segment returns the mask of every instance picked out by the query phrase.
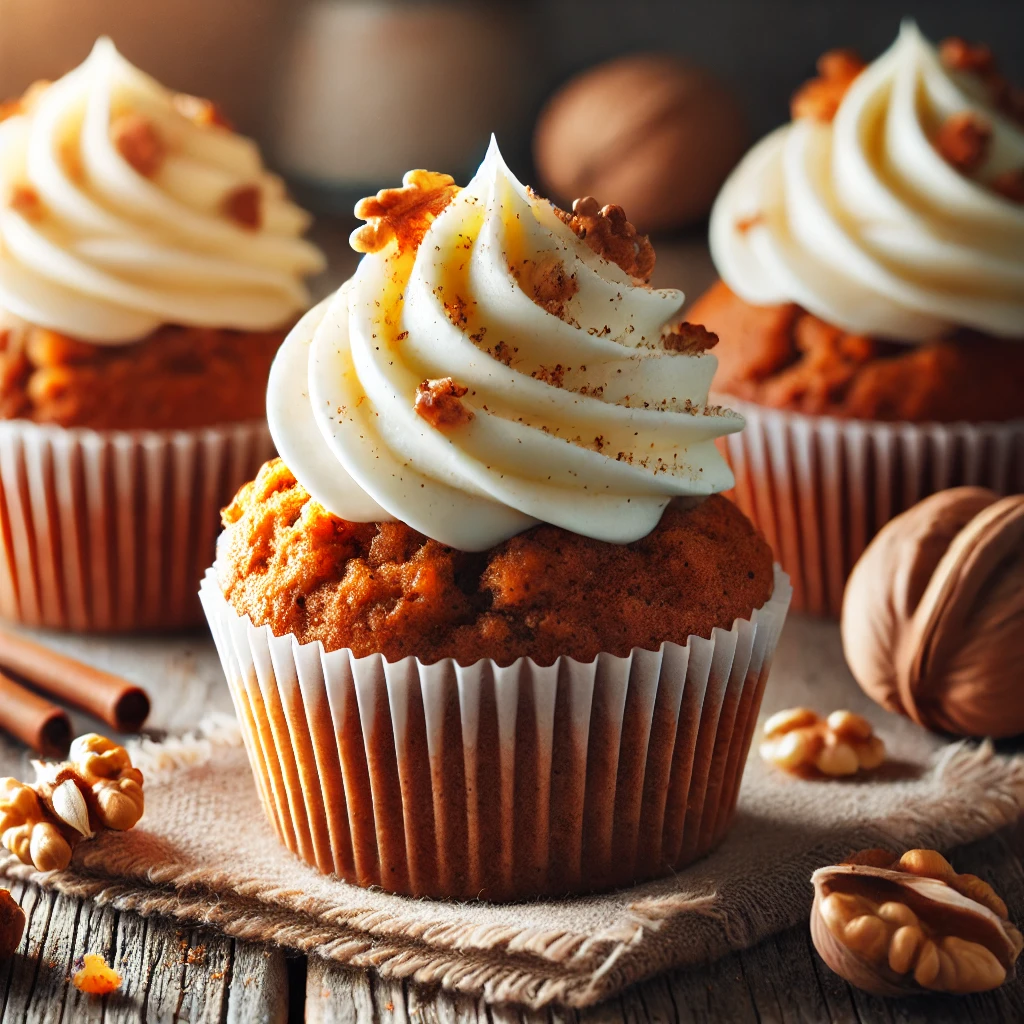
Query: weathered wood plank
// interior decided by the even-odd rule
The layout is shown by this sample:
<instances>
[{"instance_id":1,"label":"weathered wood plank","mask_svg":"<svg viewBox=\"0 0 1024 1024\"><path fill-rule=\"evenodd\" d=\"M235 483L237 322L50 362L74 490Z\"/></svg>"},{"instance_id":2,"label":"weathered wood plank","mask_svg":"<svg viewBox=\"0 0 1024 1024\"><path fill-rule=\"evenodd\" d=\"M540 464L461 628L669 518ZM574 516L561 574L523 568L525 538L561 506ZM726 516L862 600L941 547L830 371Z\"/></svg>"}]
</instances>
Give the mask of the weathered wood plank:
<instances>
[{"instance_id":1,"label":"weathered wood plank","mask_svg":"<svg viewBox=\"0 0 1024 1024\"><path fill-rule=\"evenodd\" d=\"M312 957L308 960L305 1013L306 1024L367 1024L381 1020L390 1022L391 1016L378 1018L369 974L363 971L341 967L321 958ZM399 1004L407 1014L404 998ZM396 1015L395 1020L401 1019Z\"/></svg>"},{"instance_id":2,"label":"weathered wood plank","mask_svg":"<svg viewBox=\"0 0 1024 1024\"><path fill-rule=\"evenodd\" d=\"M44 948L54 901L54 894L47 893L35 886L24 886L15 896L25 912L27 920L24 935L17 954L12 960L8 987L4 1003L3 1024L21 1024L28 1019L28 1008L32 1002L42 963L42 952Z\"/></svg>"},{"instance_id":3,"label":"weathered wood plank","mask_svg":"<svg viewBox=\"0 0 1024 1024\"><path fill-rule=\"evenodd\" d=\"M288 1017L288 980L284 952L278 949L251 942L235 941L233 945L233 959L230 977L226 1017L226 1024L284 1024Z\"/></svg>"},{"instance_id":4,"label":"weathered wood plank","mask_svg":"<svg viewBox=\"0 0 1024 1024\"><path fill-rule=\"evenodd\" d=\"M63 1021L67 1024L100 1024L104 1019L106 1004L104 999L81 992L69 983L74 964L81 957L88 953L101 955L124 976L132 970L131 964L118 964L113 957L120 913L110 906L99 906L90 901L79 901L78 925L65 983L64 1010Z\"/></svg>"}]
</instances>

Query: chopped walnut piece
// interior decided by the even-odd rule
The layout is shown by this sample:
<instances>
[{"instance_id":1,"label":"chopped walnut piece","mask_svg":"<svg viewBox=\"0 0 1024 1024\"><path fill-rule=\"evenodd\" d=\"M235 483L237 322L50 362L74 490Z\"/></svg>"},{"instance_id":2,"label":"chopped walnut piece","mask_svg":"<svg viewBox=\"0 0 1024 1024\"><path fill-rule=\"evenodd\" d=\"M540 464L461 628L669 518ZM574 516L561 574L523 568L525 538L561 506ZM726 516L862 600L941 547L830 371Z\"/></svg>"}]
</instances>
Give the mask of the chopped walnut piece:
<instances>
[{"instance_id":1,"label":"chopped walnut piece","mask_svg":"<svg viewBox=\"0 0 1024 1024\"><path fill-rule=\"evenodd\" d=\"M555 316L563 318L566 304L578 290L578 284L575 276L568 273L563 262L554 256L547 256L535 261L528 261L515 272L522 288L538 306Z\"/></svg>"},{"instance_id":2,"label":"chopped walnut piece","mask_svg":"<svg viewBox=\"0 0 1024 1024\"><path fill-rule=\"evenodd\" d=\"M39 220L43 215L43 205L38 193L33 187L27 184L17 184L11 188L8 200L9 207L29 220Z\"/></svg>"},{"instance_id":3,"label":"chopped walnut piece","mask_svg":"<svg viewBox=\"0 0 1024 1024\"><path fill-rule=\"evenodd\" d=\"M786 771L811 777L835 777L852 775L861 770L871 770L880 766L885 758L885 743L874 734L871 724L861 716L846 710L835 711L823 720L812 710L805 708L792 708L775 714L764 724L764 740L759 748L762 759Z\"/></svg>"},{"instance_id":4,"label":"chopped walnut piece","mask_svg":"<svg viewBox=\"0 0 1024 1024\"><path fill-rule=\"evenodd\" d=\"M173 96L173 103L178 112L200 127L219 127L231 130L233 125L220 108L210 100L182 93Z\"/></svg>"},{"instance_id":5,"label":"chopped walnut piece","mask_svg":"<svg viewBox=\"0 0 1024 1024\"><path fill-rule=\"evenodd\" d=\"M132 113L127 113L114 119L110 127L110 134L116 148L123 158L142 176L151 177L158 169L166 154L166 149L152 122L148 118Z\"/></svg>"},{"instance_id":6,"label":"chopped walnut piece","mask_svg":"<svg viewBox=\"0 0 1024 1024\"><path fill-rule=\"evenodd\" d=\"M829 122L833 119L847 90L866 65L855 51L838 49L826 52L817 60L818 77L811 79L798 89L791 101L791 115L793 119L806 118Z\"/></svg>"},{"instance_id":7,"label":"chopped walnut piece","mask_svg":"<svg viewBox=\"0 0 1024 1024\"><path fill-rule=\"evenodd\" d=\"M262 222L262 212L261 193L258 185L248 185L238 187L227 193L222 200L221 207L223 212L242 227L252 230L258 230Z\"/></svg>"},{"instance_id":8,"label":"chopped walnut piece","mask_svg":"<svg viewBox=\"0 0 1024 1024\"><path fill-rule=\"evenodd\" d=\"M940 58L945 66L953 70L964 71L986 76L995 71L995 60L991 48L984 44L973 44L959 37L949 37L941 42L939 49Z\"/></svg>"},{"instance_id":9,"label":"chopped walnut piece","mask_svg":"<svg viewBox=\"0 0 1024 1024\"><path fill-rule=\"evenodd\" d=\"M468 391L467 387L456 383L450 376L445 378L424 380L417 388L415 403L415 411L429 423L437 429L464 425L472 420L474 414L462 404L461 399Z\"/></svg>"},{"instance_id":10,"label":"chopped walnut piece","mask_svg":"<svg viewBox=\"0 0 1024 1024\"><path fill-rule=\"evenodd\" d=\"M355 251L363 253L378 252L394 239L400 251L417 248L430 225L460 190L450 175L419 169L405 173L401 187L381 190L374 196L360 200L355 209L355 216L368 222L354 231L350 237L350 244Z\"/></svg>"},{"instance_id":11,"label":"chopped walnut piece","mask_svg":"<svg viewBox=\"0 0 1024 1024\"><path fill-rule=\"evenodd\" d=\"M964 111L950 115L943 123L934 141L935 146L940 155L952 166L964 174L970 174L982 164L988 155L992 134L991 126L973 111Z\"/></svg>"},{"instance_id":12,"label":"chopped walnut piece","mask_svg":"<svg viewBox=\"0 0 1024 1024\"><path fill-rule=\"evenodd\" d=\"M655 253L648 236L637 234L635 227L628 221L622 207L615 205L600 207L594 197L588 196L574 200L571 214L556 209L558 215L595 253L618 266L633 279L644 282L649 280L655 264Z\"/></svg>"},{"instance_id":13,"label":"chopped walnut piece","mask_svg":"<svg viewBox=\"0 0 1024 1024\"><path fill-rule=\"evenodd\" d=\"M712 349L719 341L718 335L706 329L703 325L690 323L684 321L676 327L674 331L665 335L662 340L666 350L684 354L694 355Z\"/></svg>"},{"instance_id":14,"label":"chopped walnut piece","mask_svg":"<svg viewBox=\"0 0 1024 1024\"><path fill-rule=\"evenodd\" d=\"M1003 172L995 177L990 184L992 190L1013 202L1024 203L1024 168L1020 168Z\"/></svg>"},{"instance_id":15,"label":"chopped walnut piece","mask_svg":"<svg viewBox=\"0 0 1024 1024\"><path fill-rule=\"evenodd\" d=\"M958 36L944 40L940 46L940 58L949 69L975 74L986 87L995 106L1020 123L1024 123L1024 91L1010 84L998 71L993 53L987 45L969 43Z\"/></svg>"}]
</instances>

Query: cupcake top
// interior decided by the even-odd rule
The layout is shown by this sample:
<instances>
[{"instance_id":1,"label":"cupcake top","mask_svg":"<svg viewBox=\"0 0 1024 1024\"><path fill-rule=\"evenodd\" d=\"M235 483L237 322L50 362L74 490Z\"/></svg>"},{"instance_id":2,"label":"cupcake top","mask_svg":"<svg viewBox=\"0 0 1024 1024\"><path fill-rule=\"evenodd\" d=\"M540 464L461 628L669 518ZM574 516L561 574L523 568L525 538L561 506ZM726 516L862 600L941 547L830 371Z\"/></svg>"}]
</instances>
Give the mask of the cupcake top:
<instances>
[{"instance_id":1,"label":"cupcake top","mask_svg":"<svg viewBox=\"0 0 1024 1024\"><path fill-rule=\"evenodd\" d=\"M911 22L904 22L895 45L865 69L848 53L834 52L818 63L822 76L795 97L794 120L755 145L726 182L713 209L710 234L713 258L724 282L744 300L755 305L795 303L829 323L851 332L904 341L925 341L962 326L999 337L1024 338L1024 134L1012 91L993 72L990 57L961 43L940 55Z\"/></svg>"},{"instance_id":2,"label":"cupcake top","mask_svg":"<svg viewBox=\"0 0 1024 1024\"><path fill-rule=\"evenodd\" d=\"M223 127L210 104L169 91L122 59L109 39L100 39L83 65L51 84L33 88L5 119L0 108L0 312L97 344L122 344L142 338L163 324L259 331L285 326L310 304L303 277L322 268L324 259L316 247L301 238L311 218L288 199L281 180L265 170L255 143Z\"/></svg>"},{"instance_id":3,"label":"cupcake top","mask_svg":"<svg viewBox=\"0 0 1024 1024\"><path fill-rule=\"evenodd\" d=\"M654 252L617 209L579 200L570 216L525 188L510 173L493 142L475 178L461 191L447 175L410 171L401 188L385 190L356 208L367 225L353 234L353 246L366 253L354 277L301 321L284 344L273 367L268 393L268 418L278 450L305 489L330 512L353 523L398 519L426 536L462 550L484 550L540 521L600 540L627 543L649 534L674 496L696 499L732 486L732 476L713 440L743 427L741 417L706 405L716 359L705 350L715 338L679 320L683 293L647 287Z\"/></svg>"}]
</instances>

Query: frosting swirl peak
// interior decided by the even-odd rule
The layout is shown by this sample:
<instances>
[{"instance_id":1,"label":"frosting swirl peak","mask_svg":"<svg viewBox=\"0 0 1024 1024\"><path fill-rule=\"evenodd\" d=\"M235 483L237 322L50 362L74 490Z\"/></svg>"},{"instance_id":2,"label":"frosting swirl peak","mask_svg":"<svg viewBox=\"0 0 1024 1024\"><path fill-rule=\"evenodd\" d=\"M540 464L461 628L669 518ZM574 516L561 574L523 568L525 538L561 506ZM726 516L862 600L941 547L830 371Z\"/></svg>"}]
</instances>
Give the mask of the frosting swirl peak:
<instances>
[{"instance_id":1,"label":"frosting swirl peak","mask_svg":"<svg viewBox=\"0 0 1024 1024\"><path fill-rule=\"evenodd\" d=\"M858 75L845 93L830 124L803 116L766 137L746 156L723 187L712 212L710 236L713 259L725 283L743 299L758 306L793 302L845 330L905 341L925 341L962 326L1000 337L1024 338L1024 208L990 187L1002 173L1024 170L1024 129L993 104L973 76L946 67L912 22L904 22L895 45ZM944 122L955 115L976 118L992 132L983 160L966 175L945 160L933 142Z\"/></svg>"},{"instance_id":2,"label":"frosting swirl peak","mask_svg":"<svg viewBox=\"0 0 1024 1024\"><path fill-rule=\"evenodd\" d=\"M36 93L0 127L0 309L32 323L100 344L121 344L142 338L164 323L261 331L282 327L310 303L302 277L323 268L319 249L301 238L310 217L288 200L281 180L264 169L256 144L222 127L189 116L188 98L172 93L125 61L104 37L81 66Z\"/></svg>"},{"instance_id":3,"label":"frosting swirl peak","mask_svg":"<svg viewBox=\"0 0 1024 1024\"><path fill-rule=\"evenodd\" d=\"M697 498L731 487L732 477L713 440L743 426L739 416L705 406L716 357L671 350L663 329L678 322L684 296L679 291L648 288L593 251L564 221L553 206L523 187L506 168L494 141L470 185L450 193L442 210L426 210L411 240L386 225L386 210L374 205L383 221L361 235L369 249L353 278L300 322L278 353L268 389L268 418L279 453L305 488L328 510L349 521L400 520L438 541L466 550L483 550L542 520L597 539L625 543L648 534L673 496ZM370 202L385 205L402 190L389 190Z\"/></svg>"}]
</instances>

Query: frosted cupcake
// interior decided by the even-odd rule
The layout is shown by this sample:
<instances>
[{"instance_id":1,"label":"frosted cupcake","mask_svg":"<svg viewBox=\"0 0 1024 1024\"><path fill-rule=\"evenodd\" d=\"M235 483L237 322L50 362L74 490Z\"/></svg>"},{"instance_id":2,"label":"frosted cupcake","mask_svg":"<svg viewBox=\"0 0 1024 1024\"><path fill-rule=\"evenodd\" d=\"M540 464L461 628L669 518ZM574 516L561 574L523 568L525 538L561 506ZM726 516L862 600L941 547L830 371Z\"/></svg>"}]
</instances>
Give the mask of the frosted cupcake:
<instances>
[{"instance_id":1,"label":"frosted cupcake","mask_svg":"<svg viewBox=\"0 0 1024 1024\"><path fill-rule=\"evenodd\" d=\"M228 129L208 102L172 93L129 64L102 38L84 64L52 84L41 83L0 109L0 499L0 613L30 624L81 629L165 628L196 621L194 587L213 551L217 509L273 450L264 422L263 396L273 352L310 301L302 278L324 266L320 251L302 238L309 216L289 201L280 180L265 170L255 144Z\"/></svg>"},{"instance_id":2,"label":"frosted cupcake","mask_svg":"<svg viewBox=\"0 0 1024 1024\"><path fill-rule=\"evenodd\" d=\"M711 216L711 249L721 279L689 313L722 336L716 389L743 410L750 426L741 438L729 439L728 454L737 476L736 499L767 536L794 583L794 607L838 614L845 578L869 539L887 520L935 489L973 483L1010 493L1024 486L1024 98L997 75L988 49L949 39L938 52L908 21L891 49L867 67L842 50L822 57L819 76L794 97L794 120L756 145L724 185Z\"/></svg>"},{"instance_id":3,"label":"frosted cupcake","mask_svg":"<svg viewBox=\"0 0 1024 1024\"><path fill-rule=\"evenodd\" d=\"M714 440L743 426L735 414L707 405L714 337L679 318L683 294L646 286L655 254L618 209L584 199L566 214L518 183L493 144L476 177L462 190L448 176L420 171L356 208L369 223L352 237L364 257L354 278L302 320L277 355L268 392L268 419L282 459L266 465L226 511L217 564L204 581L202 596L233 694L264 806L282 841L312 864L356 883L437 896L516 898L621 885L675 870L719 843L728 826L790 587L762 538L719 493L733 482Z\"/></svg>"}]
</instances>

